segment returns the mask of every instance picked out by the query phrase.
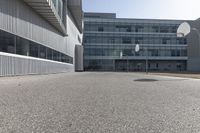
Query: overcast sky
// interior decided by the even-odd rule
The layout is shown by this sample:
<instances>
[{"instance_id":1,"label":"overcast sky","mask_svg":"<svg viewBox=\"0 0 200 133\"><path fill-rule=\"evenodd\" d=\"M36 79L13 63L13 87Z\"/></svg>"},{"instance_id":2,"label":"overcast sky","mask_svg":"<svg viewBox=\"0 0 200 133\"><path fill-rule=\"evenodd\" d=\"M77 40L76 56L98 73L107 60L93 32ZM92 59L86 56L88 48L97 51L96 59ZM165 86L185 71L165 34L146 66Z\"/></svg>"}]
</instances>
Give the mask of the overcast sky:
<instances>
[{"instance_id":1,"label":"overcast sky","mask_svg":"<svg viewBox=\"0 0 200 133\"><path fill-rule=\"evenodd\" d=\"M140 18L159 19L175 19L188 20L192 20L196 19L200 17L200 0L83 0L83 10L86 12L106 12L117 13L117 17L124 18Z\"/></svg>"}]
</instances>

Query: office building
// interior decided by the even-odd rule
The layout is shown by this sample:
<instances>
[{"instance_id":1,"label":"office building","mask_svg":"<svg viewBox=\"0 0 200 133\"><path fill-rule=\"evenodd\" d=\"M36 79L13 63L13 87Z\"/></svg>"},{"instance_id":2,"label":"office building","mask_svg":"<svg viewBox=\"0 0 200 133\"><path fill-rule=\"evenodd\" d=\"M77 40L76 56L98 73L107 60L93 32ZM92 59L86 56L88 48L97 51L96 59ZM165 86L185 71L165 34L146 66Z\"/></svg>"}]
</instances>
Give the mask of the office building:
<instances>
[{"instance_id":1,"label":"office building","mask_svg":"<svg viewBox=\"0 0 200 133\"><path fill-rule=\"evenodd\" d=\"M82 44L82 31L83 23L82 0L1 0L0 3L0 76L24 75L29 74L42 74L63 72L74 71L74 70L81 71L82 67L81 53L83 52L81 44Z\"/></svg>"},{"instance_id":2,"label":"office building","mask_svg":"<svg viewBox=\"0 0 200 133\"><path fill-rule=\"evenodd\" d=\"M84 70L89 71L145 71L147 67L149 71L187 71L187 38L177 38L176 32L179 25L185 21L181 20L170 20L148 19L138 19L116 18L116 14L112 13L84 13L84 35L83 39L84 53ZM136 44L139 44L140 48L139 52L136 52L135 49Z\"/></svg>"}]
</instances>

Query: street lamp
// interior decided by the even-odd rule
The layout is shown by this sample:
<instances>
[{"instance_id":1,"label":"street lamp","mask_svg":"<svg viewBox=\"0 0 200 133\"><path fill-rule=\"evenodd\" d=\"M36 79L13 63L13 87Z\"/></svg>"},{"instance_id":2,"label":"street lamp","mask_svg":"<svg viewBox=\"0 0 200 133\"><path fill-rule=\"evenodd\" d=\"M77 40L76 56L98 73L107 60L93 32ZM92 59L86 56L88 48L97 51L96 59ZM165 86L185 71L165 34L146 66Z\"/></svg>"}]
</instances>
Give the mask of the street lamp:
<instances>
[{"instance_id":1,"label":"street lamp","mask_svg":"<svg viewBox=\"0 0 200 133\"><path fill-rule=\"evenodd\" d=\"M145 69L147 75L148 73L148 50L146 46L145 50L146 58L146 62ZM135 48L135 52L139 52L140 50L140 45L138 44L136 44Z\"/></svg>"}]
</instances>

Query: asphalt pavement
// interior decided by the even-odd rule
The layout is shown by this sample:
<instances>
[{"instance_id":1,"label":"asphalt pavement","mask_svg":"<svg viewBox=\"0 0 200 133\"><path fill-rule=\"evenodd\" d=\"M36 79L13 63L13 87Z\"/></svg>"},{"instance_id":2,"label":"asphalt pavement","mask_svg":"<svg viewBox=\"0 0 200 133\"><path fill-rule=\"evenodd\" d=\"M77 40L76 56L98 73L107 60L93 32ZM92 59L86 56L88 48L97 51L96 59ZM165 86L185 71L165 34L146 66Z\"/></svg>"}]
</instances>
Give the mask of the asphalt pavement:
<instances>
[{"instance_id":1,"label":"asphalt pavement","mask_svg":"<svg viewBox=\"0 0 200 133\"><path fill-rule=\"evenodd\" d=\"M47 75L17 76L19 77L0 77L0 133L200 133L200 80L198 79L171 77L156 75L148 75L136 73L122 73L90 72L85 72L81 73L67 73Z\"/></svg>"}]
</instances>

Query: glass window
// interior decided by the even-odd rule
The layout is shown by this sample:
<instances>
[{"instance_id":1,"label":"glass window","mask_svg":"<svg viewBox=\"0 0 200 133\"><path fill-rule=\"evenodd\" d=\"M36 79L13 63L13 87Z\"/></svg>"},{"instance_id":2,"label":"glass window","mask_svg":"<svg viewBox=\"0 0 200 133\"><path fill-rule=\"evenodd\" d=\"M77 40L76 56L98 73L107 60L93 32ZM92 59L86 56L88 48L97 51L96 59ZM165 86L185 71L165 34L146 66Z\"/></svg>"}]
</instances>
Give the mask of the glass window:
<instances>
[{"instance_id":1,"label":"glass window","mask_svg":"<svg viewBox=\"0 0 200 133\"><path fill-rule=\"evenodd\" d=\"M161 26L160 28L160 32L163 33L168 33L169 31L169 27L167 26Z\"/></svg>"},{"instance_id":2,"label":"glass window","mask_svg":"<svg viewBox=\"0 0 200 133\"><path fill-rule=\"evenodd\" d=\"M18 37L17 36L16 50L16 54L29 56L29 41L25 39Z\"/></svg>"},{"instance_id":3,"label":"glass window","mask_svg":"<svg viewBox=\"0 0 200 133\"><path fill-rule=\"evenodd\" d=\"M131 26L127 25L117 25L116 28L117 31L120 32L131 32Z\"/></svg>"},{"instance_id":4,"label":"glass window","mask_svg":"<svg viewBox=\"0 0 200 133\"><path fill-rule=\"evenodd\" d=\"M125 44L131 44L131 38L124 37L126 38L122 38L122 43Z\"/></svg>"},{"instance_id":5,"label":"glass window","mask_svg":"<svg viewBox=\"0 0 200 133\"><path fill-rule=\"evenodd\" d=\"M39 48L39 57L45 59L46 59L47 51L46 52L46 47L40 45Z\"/></svg>"},{"instance_id":6,"label":"glass window","mask_svg":"<svg viewBox=\"0 0 200 133\"><path fill-rule=\"evenodd\" d=\"M53 51L53 60L56 61L60 61L61 57L60 58L60 53L54 50Z\"/></svg>"},{"instance_id":7,"label":"glass window","mask_svg":"<svg viewBox=\"0 0 200 133\"><path fill-rule=\"evenodd\" d=\"M142 26L136 26L135 28L135 32L143 32L144 27Z\"/></svg>"},{"instance_id":8,"label":"glass window","mask_svg":"<svg viewBox=\"0 0 200 133\"><path fill-rule=\"evenodd\" d=\"M39 57L39 47L37 43L31 42L30 43L30 50L29 48L30 52L29 54L31 55L29 56L35 57Z\"/></svg>"},{"instance_id":9,"label":"glass window","mask_svg":"<svg viewBox=\"0 0 200 133\"><path fill-rule=\"evenodd\" d=\"M53 53L52 49L48 48L47 49L47 59L52 60L53 58L53 54L52 51Z\"/></svg>"},{"instance_id":10,"label":"glass window","mask_svg":"<svg viewBox=\"0 0 200 133\"><path fill-rule=\"evenodd\" d=\"M39 58L47 59L51 60L60 61L64 62L73 63L73 58L64 54L63 54L59 52L46 47L34 42L28 40L14 35L0 30L0 52L13 53L15 53L21 55L29 56Z\"/></svg>"},{"instance_id":11,"label":"glass window","mask_svg":"<svg viewBox=\"0 0 200 133\"><path fill-rule=\"evenodd\" d=\"M9 33L2 31L0 31L0 51L3 52L11 53L15 53L15 36Z\"/></svg>"},{"instance_id":12,"label":"glass window","mask_svg":"<svg viewBox=\"0 0 200 133\"><path fill-rule=\"evenodd\" d=\"M61 20L63 20L63 0L52 0L55 8L56 9L59 16L60 16Z\"/></svg>"},{"instance_id":13,"label":"glass window","mask_svg":"<svg viewBox=\"0 0 200 133\"><path fill-rule=\"evenodd\" d=\"M152 28L153 32L159 32L159 27L157 26L153 26Z\"/></svg>"},{"instance_id":14,"label":"glass window","mask_svg":"<svg viewBox=\"0 0 200 133\"><path fill-rule=\"evenodd\" d=\"M101 32L105 31L104 30L104 28L102 27L98 27L98 31Z\"/></svg>"},{"instance_id":15,"label":"glass window","mask_svg":"<svg viewBox=\"0 0 200 133\"><path fill-rule=\"evenodd\" d=\"M61 54L61 62L67 62L67 56L63 54Z\"/></svg>"},{"instance_id":16,"label":"glass window","mask_svg":"<svg viewBox=\"0 0 200 133\"><path fill-rule=\"evenodd\" d=\"M162 44L170 44L171 42L170 43L170 38L163 38L162 40Z\"/></svg>"}]
</instances>

